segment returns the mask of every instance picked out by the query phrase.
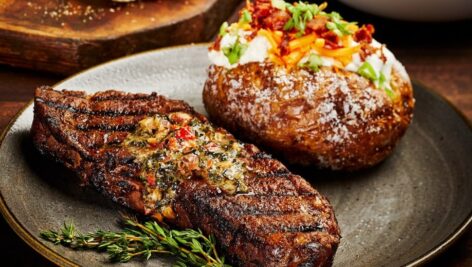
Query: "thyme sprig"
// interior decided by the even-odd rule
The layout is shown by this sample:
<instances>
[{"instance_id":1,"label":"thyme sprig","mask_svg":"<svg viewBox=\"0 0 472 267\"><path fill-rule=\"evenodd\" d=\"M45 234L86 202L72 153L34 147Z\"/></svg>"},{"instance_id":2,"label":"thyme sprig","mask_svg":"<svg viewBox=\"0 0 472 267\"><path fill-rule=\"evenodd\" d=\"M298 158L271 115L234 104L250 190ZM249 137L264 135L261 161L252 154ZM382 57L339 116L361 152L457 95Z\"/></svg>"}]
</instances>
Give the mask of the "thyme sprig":
<instances>
[{"instance_id":1,"label":"thyme sprig","mask_svg":"<svg viewBox=\"0 0 472 267\"><path fill-rule=\"evenodd\" d=\"M173 266L196 266L219 267L228 267L231 265L226 264L224 257L219 256L216 247L216 239L212 236L205 236L199 229L198 231L190 229L180 230L174 230L163 227L155 221L150 221L142 223L133 218L125 217L122 220L123 230L118 232L98 230L99 231L84 234L78 231L72 223L64 223L64 226L58 231L50 230L39 233L42 238L57 245L61 245L78 250L94 250L108 253L110 261L115 262L127 262L134 258L150 259L153 254L157 254L172 255L178 257Z\"/></svg>"}]
</instances>

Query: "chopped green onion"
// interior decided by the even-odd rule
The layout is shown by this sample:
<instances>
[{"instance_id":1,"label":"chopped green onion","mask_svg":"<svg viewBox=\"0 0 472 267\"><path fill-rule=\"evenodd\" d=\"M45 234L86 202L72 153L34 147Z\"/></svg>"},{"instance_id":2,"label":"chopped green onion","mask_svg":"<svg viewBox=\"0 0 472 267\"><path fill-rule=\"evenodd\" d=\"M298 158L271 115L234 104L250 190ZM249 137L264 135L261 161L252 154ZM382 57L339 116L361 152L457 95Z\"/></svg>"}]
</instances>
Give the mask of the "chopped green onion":
<instances>
[{"instance_id":1,"label":"chopped green onion","mask_svg":"<svg viewBox=\"0 0 472 267\"><path fill-rule=\"evenodd\" d=\"M332 20L336 20L337 21L342 20L342 19L341 15L337 12L334 11L330 13L329 16Z\"/></svg>"},{"instance_id":2,"label":"chopped green onion","mask_svg":"<svg viewBox=\"0 0 472 267\"><path fill-rule=\"evenodd\" d=\"M336 26L334 22L327 22L326 25L327 29L331 30L335 30L336 28Z\"/></svg>"},{"instance_id":3,"label":"chopped green onion","mask_svg":"<svg viewBox=\"0 0 472 267\"><path fill-rule=\"evenodd\" d=\"M393 99L391 100L395 99L396 95L395 97L395 93L389 88L385 87L383 88L386 93L390 99Z\"/></svg>"},{"instance_id":4,"label":"chopped green onion","mask_svg":"<svg viewBox=\"0 0 472 267\"><path fill-rule=\"evenodd\" d=\"M291 20L288 20L286 24L285 24L283 29L286 31L287 30L288 30L292 29L295 25L294 21L292 20L294 19L289 19Z\"/></svg>"},{"instance_id":5,"label":"chopped green onion","mask_svg":"<svg viewBox=\"0 0 472 267\"><path fill-rule=\"evenodd\" d=\"M387 81L385 75L381 72L379 76L378 83L378 87L381 89L385 90L386 93L392 100L395 99L396 96L394 91L386 84Z\"/></svg>"},{"instance_id":6,"label":"chopped green onion","mask_svg":"<svg viewBox=\"0 0 472 267\"><path fill-rule=\"evenodd\" d=\"M220 27L219 32L219 36L223 36L228 32L226 31L228 27L229 27L228 22L224 22Z\"/></svg>"},{"instance_id":7,"label":"chopped green onion","mask_svg":"<svg viewBox=\"0 0 472 267\"><path fill-rule=\"evenodd\" d=\"M314 54L311 54L309 57L308 62L308 66L314 71L318 71L320 66L323 64L322 58L318 55Z\"/></svg>"},{"instance_id":8,"label":"chopped green onion","mask_svg":"<svg viewBox=\"0 0 472 267\"><path fill-rule=\"evenodd\" d=\"M364 77L367 78L372 81L376 81L377 79L377 75L375 71L375 70L370 63L366 62L365 62L359 67L358 72L359 74Z\"/></svg>"},{"instance_id":9,"label":"chopped green onion","mask_svg":"<svg viewBox=\"0 0 472 267\"><path fill-rule=\"evenodd\" d=\"M273 7L278 9L282 10L282 11L286 9L286 5L287 5L285 1L283 0L272 0L271 2Z\"/></svg>"},{"instance_id":10,"label":"chopped green onion","mask_svg":"<svg viewBox=\"0 0 472 267\"><path fill-rule=\"evenodd\" d=\"M341 16L339 13L335 12L328 13L321 11L319 6L315 4L310 4L300 1L295 5L287 3L282 0L272 0L272 6L279 9L283 10L287 9L290 14L291 12L291 17L284 26L284 31L290 30L294 28L298 30L300 34L304 36L307 22L313 20L316 15L321 14L328 17L330 20L326 25L327 28L332 31L338 36L349 35L354 33L348 29L350 25L354 25L358 22L351 22L351 23L343 21Z\"/></svg>"},{"instance_id":11,"label":"chopped green onion","mask_svg":"<svg viewBox=\"0 0 472 267\"><path fill-rule=\"evenodd\" d=\"M245 9L245 11L244 9L241 15L240 22L245 23L250 23L252 21L252 17L250 12L249 11Z\"/></svg>"},{"instance_id":12,"label":"chopped green onion","mask_svg":"<svg viewBox=\"0 0 472 267\"><path fill-rule=\"evenodd\" d=\"M318 55L313 53L311 53L308 58L308 60L304 63L299 66L304 66L309 68L315 72L317 72L318 71L320 66L322 66L323 62L322 58Z\"/></svg>"},{"instance_id":13,"label":"chopped green onion","mask_svg":"<svg viewBox=\"0 0 472 267\"><path fill-rule=\"evenodd\" d=\"M286 3L285 5L287 9L291 14L291 17L284 26L284 30L290 30L294 28L298 30L302 36L305 32L307 22L313 19L316 15L320 13L320 8L315 4L310 4L302 2L298 2L298 4L294 5Z\"/></svg>"},{"instance_id":14,"label":"chopped green onion","mask_svg":"<svg viewBox=\"0 0 472 267\"><path fill-rule=\"evenodd\" d=\"M230 64L234 64L238 62L241 56L243 55L247 48L247 45L245 44L241 44L238 38L232 47L227 47L222 49L224 55L227 57Z\"/></svg>"},{"instance_id":15,"label":"chopped green onion","mask_svg":"<svg viewBox=\"0 0 472 267\"><path fill-rule=\"evenodd\" d=\"M382 88L387 85L384 83L386 82L386 78L384 74L381 71L379 77L378 81L379 87Z\"/></svg>"},{"instance_id":16,"label":"chopped green onion","mask_svg":"<svg viewBox=\"0 0 472 267\"><path fill-rule=\"evenodd\" d=\"M370 63L366 62L365 62L358 68L358 73L362 76L370 80L375 84L377 88L384 90L390 99L394 99L396 96L394 91L386 84L387 80L385 76L381 71L377 77L375 70Z\"/></svg>"},{"instance_id":17,"label":"chopped green onion","mask_svg":"<svg viewBox=\"0 0 472 267\"><path fill-rule=\"evenodd\" d=\"M333 31L336 35L341 36L346 35L350 35L353 33L347 28L351 25L353 25L357 24L357 22L353 22L349 23L344 21L342 21L342 18L340 14L336 12L332 12L328 14L325 14L332 20L329 22L327 22L326 26L329 30Z\"/></svg>"},{"instance_id":18,"label":"chopped green onion","mask_svg":"<svg viewBox=\"0 0 472 267\"><path fill-rule=\"evenodd\" d=\"M337 25L333 22L327 22L326 25L327 29L328 29L334 32L336 35L341 36L343 35L341 31L339 30Z\"/></svg>"}]
</instances>

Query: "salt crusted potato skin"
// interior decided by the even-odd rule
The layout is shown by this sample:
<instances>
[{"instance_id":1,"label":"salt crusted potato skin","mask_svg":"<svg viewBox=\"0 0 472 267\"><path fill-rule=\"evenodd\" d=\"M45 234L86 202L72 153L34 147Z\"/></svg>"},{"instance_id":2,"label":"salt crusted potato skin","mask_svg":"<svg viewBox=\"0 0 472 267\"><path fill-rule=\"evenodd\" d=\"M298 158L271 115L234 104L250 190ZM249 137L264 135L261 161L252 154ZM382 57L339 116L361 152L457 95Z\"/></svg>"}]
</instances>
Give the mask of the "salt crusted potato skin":
<instances>
[{"instance_id":1,"label":"salt crusted potato skin","mask_svg":"<svg viewBox=\"0 0 472 267\"><path fill-rule=\"evenodd\" d=\"M269 63L250 63L230 69L214 65L209 67L209 76L203 89L203 98L206 109L212 121L224 127L236 135L261 145L270 151L285 158L288 162L303 165L314 164L321 168L340 170L356 170L372 166L384 160L391 152L406 130L412 119L414 101L411 83L406 73L397 66L392 71L392 85L397 91L397 96L392 100L384 90L376 89L370 81L356 73L324 67L316 72L303 68L288 70L283 67Z\"/></svg>"}]
</instances>

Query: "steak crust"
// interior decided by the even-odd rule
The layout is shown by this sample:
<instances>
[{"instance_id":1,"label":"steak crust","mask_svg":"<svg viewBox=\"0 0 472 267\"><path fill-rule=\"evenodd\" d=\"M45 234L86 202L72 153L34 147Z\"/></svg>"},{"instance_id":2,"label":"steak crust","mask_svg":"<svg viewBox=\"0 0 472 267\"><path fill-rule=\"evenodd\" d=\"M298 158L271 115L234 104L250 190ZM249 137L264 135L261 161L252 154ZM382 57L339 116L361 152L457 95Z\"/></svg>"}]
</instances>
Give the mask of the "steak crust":
<instances>
[{"instance_id":1,"label":"steak crust","mask_svg":"<svg viewBox=\"0 0 472 267\"><path fill-rule=\"evenodd\" d=\"M246 168L250 170L244 178L248 192L231 194L221 190L200 177L190 177L179 184L171 205L175 216L163 219L177 227L199 228L206 234L214 234L222 250L231 262L239 266L330 266L340 240L340 232L331 206L326 198L321 195L301 177L290 173L284 165L250 144L244 144L244 153L248 156ZM183 101L171 100L156 94L130 94L111 90L90 95L75 91L56 91L48 87L41 87L35 90L34 117L31 132L34 144L41 153L61 163L78 175L84 185L91 186L113 201L144 214L144 193L147 185L140 176L142 166L126 146L124 141L134 131L141 120L152 115L165 115L176 111L189 114L204 123L209 123L205 117L197 113ZM228 134L224 129L217 129Z\"/></svg>"}]
</instances>

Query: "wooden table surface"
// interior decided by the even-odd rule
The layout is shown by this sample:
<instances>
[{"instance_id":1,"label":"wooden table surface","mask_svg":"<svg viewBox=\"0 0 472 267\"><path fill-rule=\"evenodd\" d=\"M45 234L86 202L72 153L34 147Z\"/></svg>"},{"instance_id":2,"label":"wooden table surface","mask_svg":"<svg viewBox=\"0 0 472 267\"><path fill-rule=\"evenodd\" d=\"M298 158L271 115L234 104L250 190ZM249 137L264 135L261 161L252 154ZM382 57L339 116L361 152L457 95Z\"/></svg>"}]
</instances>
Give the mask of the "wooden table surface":
<instances>
[{"instance_id":1,"label":"wooden table surface","mask_svg":"<svg viewBox=\"0 0 472 267\"><path fill-rule=\"evenodd\" d=\"M373 23L376 27L377 32L374 37L382 42L387 43L389 47L406 67L411 77L442 95L460 110L468 119L472 121L472 35L470 35L470 26L472 21L467 21L448 23L409 23L383 19L362 13L331 1L329 8L339 10L345 18L363 23ZM6 66L0 66L0 130L3 130L16 113L32 98L34 88L40 85L52 85L66 77L57 75L13 68ZM2 266L53 266L49 262L26 245L9 227L4 220L0 217L0 251ZM472 266L472 229L470 229L461 238L441 255L430 262L427 266Z\"/></svg>"}]
</instances>

